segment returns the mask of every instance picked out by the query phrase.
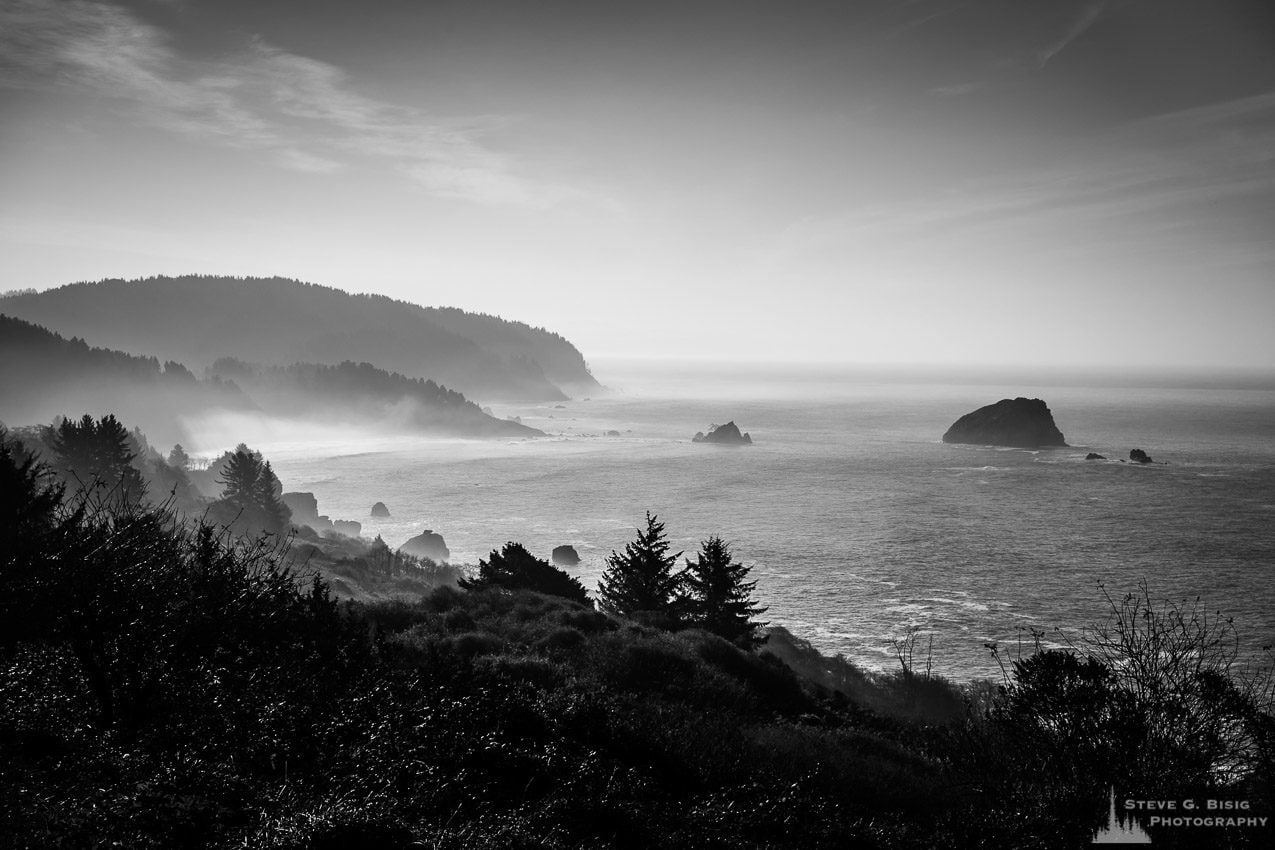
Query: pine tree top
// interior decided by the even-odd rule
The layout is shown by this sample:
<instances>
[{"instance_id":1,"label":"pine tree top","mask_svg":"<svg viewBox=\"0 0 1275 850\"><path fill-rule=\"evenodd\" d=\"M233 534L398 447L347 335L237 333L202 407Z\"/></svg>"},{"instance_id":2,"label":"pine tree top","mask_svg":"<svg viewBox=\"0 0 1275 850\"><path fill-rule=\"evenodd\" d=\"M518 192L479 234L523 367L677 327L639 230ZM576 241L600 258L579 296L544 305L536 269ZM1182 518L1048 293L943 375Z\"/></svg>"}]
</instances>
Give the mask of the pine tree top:
<instances>
[{"instance_id":1,"label":"pine tree top","mask_svg":"<svg viewBox=\"0 0 1275 850\"><path fill-rule=\"evenodd\" d=\"M638 611L666 612L674 606L682 575L675 571L676 563L683 553L668 554L671 547L665 535L665 525L648 511L645 529L637 529L637 539L627 544L623 554L613 551L606 561L607 565L598 589L599 606L605 611L620 615L630 615Z\"/></svg>"}]
</instances>

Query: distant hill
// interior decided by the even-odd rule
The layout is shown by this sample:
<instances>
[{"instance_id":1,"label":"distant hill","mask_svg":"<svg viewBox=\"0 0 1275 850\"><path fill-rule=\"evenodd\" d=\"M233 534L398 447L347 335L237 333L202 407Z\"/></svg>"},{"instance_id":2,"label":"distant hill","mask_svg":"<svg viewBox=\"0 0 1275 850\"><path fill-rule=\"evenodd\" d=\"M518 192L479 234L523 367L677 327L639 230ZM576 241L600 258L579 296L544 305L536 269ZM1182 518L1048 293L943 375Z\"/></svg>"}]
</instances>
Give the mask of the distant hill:
<instances>
[{"instance_id":1,"label":"distant hill","mask_svg":"<svg viewBox=\"0 0 1275 850\"><path fill-rule=\"evenodd\" d=\"M97 417L111 412L129 425L139 427L160 446L185 439L181 416L195 417L215 411L252 412L260 408L234 384L215 379L200 380L182 364L170 361L162 365L155 357L142 357L104 348L92 347L81 338L66 339L44 328L0 314L0 420L9 425L48 423L59 415L77 417L87 412Z\"/></svg>"},{"instance_id":2,"label":"distant hill","mask_svg":"<svg viewBox=\"0 0 1275 850\"><path fill-rule=\"evenodd\" d=\"M524 324L450 308L425 307L376 295L355 295L333 288L286 279L185 276L72 284L43 292L24 291L0 297L0 312L41 324L61 333L91 338L105 346L183 362L198 370L225 356L266 364L366 362L407 376L432 379L480 400L562 400L570 393L586 393L600 389L579 351L560 335Z\"/></svg>"},{"instance_id":3,"label":"distant hill","mask_svg":"<svg viewBox=\"0 0 1275 850\"><path fill-rule=\"evenodd\" d=\"M255 413L290 418L304 416L319 422L363 423L405 432L471 437L537 437L541 432L514 422L492 418L459 393L434 383L387 372L365 363L344 362L335 366L302 363L284 367L263 367L225 358L201 380L183 365L92 346L80 338L67 339L42 327L0 314L0 420L9 425L48 423L57 415L112 414L141 430L157 445L188 441L187 424L214 413Z\"/></svg>"},{"instance_id":4,"label":"distant hill","mask_svg":"<svg viewBox=\"0 0 1275 850\"><path fill-rule=\"evenodd\" d=\"M368 363L343 362L334 366L310 363L300 363L282 367L246 363L233 358L221 358L207 372L216 379L235 383L270 413L311 419L348 421L369 420L379 425L452 436L475 437L520 437L543 436L543 432L512 421L493 418L460 393L432 382L382 370Z\"/></svg>"}]
</instances>

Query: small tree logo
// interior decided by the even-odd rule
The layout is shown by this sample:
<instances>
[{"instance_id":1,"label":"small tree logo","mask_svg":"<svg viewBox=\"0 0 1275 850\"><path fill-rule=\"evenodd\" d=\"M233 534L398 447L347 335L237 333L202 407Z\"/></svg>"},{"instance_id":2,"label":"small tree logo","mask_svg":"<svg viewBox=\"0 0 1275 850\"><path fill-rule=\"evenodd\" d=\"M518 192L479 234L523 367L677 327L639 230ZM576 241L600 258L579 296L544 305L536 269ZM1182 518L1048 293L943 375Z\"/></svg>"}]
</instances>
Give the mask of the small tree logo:
<instances>
[{"instance_id":1,"label":"small tree logo","mask_svg":"<svg viewBox=\"0 0 1275 850\"><path fill-rule=\"evenodd\" d=\"M1151 840L1132 815L1129 816L1127 826L1123 819L1118 817L1113 786L1110 792L1110 804L1108 825L1094 834L1092 844L1150 844Z\"/></svg>"}]
</instances>

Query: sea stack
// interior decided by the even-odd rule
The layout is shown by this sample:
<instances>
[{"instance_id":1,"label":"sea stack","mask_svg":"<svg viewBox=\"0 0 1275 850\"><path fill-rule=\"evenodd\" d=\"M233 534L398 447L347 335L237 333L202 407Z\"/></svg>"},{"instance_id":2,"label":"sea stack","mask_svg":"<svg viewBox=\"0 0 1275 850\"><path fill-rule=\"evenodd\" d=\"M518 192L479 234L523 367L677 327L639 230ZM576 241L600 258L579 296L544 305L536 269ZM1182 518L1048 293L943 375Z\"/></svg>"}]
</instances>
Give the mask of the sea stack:
<instances>
[{"instance_id":1,"label":"sea stack","mask_svg":"<svg viewBox=\"0 0 1275 850\"><path fill-rule=\"evenodd\" d=\"M1014 399L1004 399L994 404L986 406L963 416L954 423L942 437L943 442L964 444L991 445L1020 448L1066 447L1065 438L1056 426L1049 408L1043 400L1019 397Z\"/></svg>"},{"instance_id":2,"label":"sea stack","mask_svg":"<svg viewBox=\"0 0 1275 850\"><path fill-rule=\"evenodd\" d=\"M450 553L441 534L437 533L430 529L425 529L421 534L408 540L399 549L408 554L438 562L447 561L450 557Z\"/></svg>"},{"instance_id":3,"label":"sea stack","mask_svg":"<svg viewBox=\"0 0 1275 850\"><path fill-rule=\"evenodd\" d=\"M579 564L580 560L578 552L570 545L563 545L555 547L552 551L551 558L554 565L561 566L575 566Z\"/></svg>"},{"instance_id":4,"label":"sea stack","mask_svg":"<svg viewBox=\"0 0 1275 850\"><path fill-rule=\"evenodd\" d=\"M713 425L707 435L698 431L691 440L697 443L704 442L725 445L752 445L752 440L748 433L742 433L733 421L731 421L719 426Z\"/></svg>"}]
</instances>

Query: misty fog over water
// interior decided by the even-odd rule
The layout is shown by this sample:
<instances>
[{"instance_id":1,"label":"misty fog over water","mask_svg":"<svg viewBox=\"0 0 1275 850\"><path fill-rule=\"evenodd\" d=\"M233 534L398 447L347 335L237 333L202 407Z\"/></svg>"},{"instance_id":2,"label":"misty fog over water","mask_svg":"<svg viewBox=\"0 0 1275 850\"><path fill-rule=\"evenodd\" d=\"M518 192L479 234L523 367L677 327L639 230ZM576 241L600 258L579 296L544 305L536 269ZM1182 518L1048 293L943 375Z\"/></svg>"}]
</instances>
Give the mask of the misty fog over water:
<instances>
[{"instance_id":1,"label":"misty fog over water","mask_svg":"<svg viewBox=\"0 0 1275 850\"><path fill-rule=\"evenodd\" d=\"M1155 597L1200 598L1203 605L1233 616L1250 657L1275 639L1275 595L1265 574L1275 557L1275 393L1268 389L1222 389L935 382L864 370L733 369L702 364L616 365L594 370L613 392L586 400L495 408L551 435L537 440L491 441L342 436L330 430L299 434L282 427L255 436L289 491L311 491L324 514L363 522L363 536L381 535L394 547L428 527L444 535L455 562L471 564L509 540L545 557L555 545L572 544L583 560L572 572L594 589L606 555L628 542L647 509L664 519L675 548L693 553L707 536L720 533L753 570L766 617L820 646L878 669L896 666L891 641L911 625L932 636L935 671L958 678L999 674L985 643L1015 644L1030 628L1075 630L1099 619L1106 609L1097 583L1118 597L1145 579ZM1070 448L1034 451L943 445L939 436L959 416L999 398L1037 395L1048 402ZM693 433L730 420L752 434L755 445L736 449L690 443ZM1145 467L1117 461L1140 447L1160 463ZM389 505L390 519L367 516L376 500ZM1089 450L1106 455L1108 461L1084 461Z\"/></svg>"}]
</instances>

